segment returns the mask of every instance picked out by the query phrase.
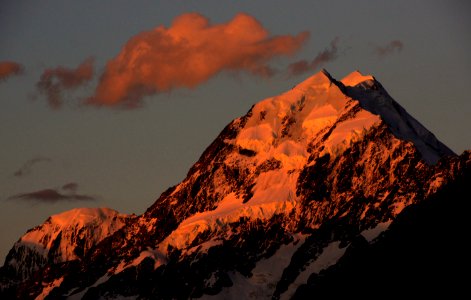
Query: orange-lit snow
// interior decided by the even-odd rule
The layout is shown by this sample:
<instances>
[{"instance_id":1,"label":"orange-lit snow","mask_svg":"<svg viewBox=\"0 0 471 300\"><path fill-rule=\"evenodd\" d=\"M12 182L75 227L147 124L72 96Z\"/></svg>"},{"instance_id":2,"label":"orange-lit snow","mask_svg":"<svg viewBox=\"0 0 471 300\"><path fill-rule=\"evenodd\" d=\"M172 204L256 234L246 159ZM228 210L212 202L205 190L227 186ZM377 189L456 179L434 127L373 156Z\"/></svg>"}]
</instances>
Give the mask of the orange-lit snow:
<instances>
[{"instance_id":1,"label":"orange-lit snow","mask_svg":"<svg viewBox=\"0 0 471 300\"><path fill-rule=\"evenodd\" d=\"M63 277L59 277L61 278L57 279L50 283L43 286L42 292L34 299L36 300L44 300L54 288L60 286L64 278Z\"/></svg>"},{"instance_id":2,"label":"orange-lit snow","mask_svg":"<svg viewBox=\"0 0 471 300\"><path fill-rule=\"evenodd\" d=\"M365 81L370 80L374 80L374 77L370 75L364 75L362 74L358 71L354 71L342 79L341 82L346 86L354 86Z\"/></svg>"},{"instance_id":3,"label":"orange-lit snow","mask_svg":"<svg viewBox=\"0 0 471 300\"><path fill-rule=\"evenodd\" d=\"M289 91L279 96L267 99L255 105L252 111L252 115L236 139L236 144L240 147L258 152L262 155L266 154L270 157L275 157L286 164L283 165L298 169L304 165L307 154L305 150L309 142L324 129L331 127L337 121L348 105L350 98L343 94L339 87L333 83L327 74L323 72L319 72L304 81ZM347 144L361 135L361 133L380 121L380 117L362 109L355 118L342 122L335 127L327 143L327 150L336 149L338 145ZM289 139L286 134L298 137L296 140ZM362 78L373 78L370 76L362 76Z\"/></svg>"},{"instance_id":4,"label":"orange-lit snow","mask_svg":"<svg viewBox=\"0 0 471 300\"><path fill-rule=\"evenodd\" d=\"M338 112L332 105L328 104L319 107L316 109L311 111L307 117L303 120L302 126L304 130L307 138L312 137L316 134L322 129L328 126L332 126L338 117Z\"/></svg>"},{"instance_id":5,"label":"orange-lit snow","mask_svg":"<svg viewBox=\"0 0 471 300\"><path fill-rule=\"evenodd\" d=\"M58 257L62 261L67 261L77 258L74 250L77 245L74 242L72 235L76 238L81 238L85 234L89 234L85 242L85 250L89 249L94 244L95 244L124 226L124 220L127 216L119 214L117 211L107 208L76 208L50 217L46 223L26 233L17 244L24 245L34 249L39 253L46 255L59 234L61 234ZM84 228L93 231L87 233L87 230L80 230Z\"/></svg>"},{"instance_id":6,"label":"orange-lit snow","mask_svg":"<svg viewBox=\"0 0 471 300\"><path fill-rule=\"evenodd\" d=\"M168 245L181 249L187 248L198 234L208 230L215 231L218 229L223 229L230 223L238 221L242 217L247 217L253 219L268 219L277 213L285 213L293 209L295 205L294 199L287 199L282 196L277 196L271 195L268 200L262 196L258 201L251 201L247 203L242 203L242 199L238 198L233 192L223 199L215 210L198 213L182 222L159 246L159 250L164 253L166 252Z\"/></svg>"},{"instance_id":7,"label":"orange-lit snow","mask_svg":"<svg viewBox=\"0 0 471 300\"><path fill-rule=\"evenodd\" d=\"M182 222L157 248L165 254L168 245L188 251L191 244L198 234L207 230L213 231L221 229L242 217L266 219L277 213L287 213L297 208L296 184L300 171L306 166L309 155L307 151L309 144L322 138L323 134L330 131L327 139L323 140L323 153L328 153L333 156L338 156L355 141L359 140L372 127L381 125L383 118L400 118L401 126L407 126L409 116L400 114L389 104L392 100L383 97L374 104L375 99L362 99L362 103L345 95L340 84L334 81L327 72L323 71L310 77L290 90L278 96L266 99L254 105L251 113L235 139L225 141L243 149L253 150L255 155L243 156L236 153L228 155L223 163L227 165L243 165L253 169L270 159L277 159L281 164L280 168L259 174L251 191L253 195L247 203L233 193L228 195L220 201L216 209L195 214ZM375 82L371 75L364 76L357 71L345 77L342 81L344 85L353 86L365 81ZM407 204L403 198L394 203L396 215ZM378 110L354 109L359 105L367 107L374 105L382 107ZM370 170L366 175L375 177L375 170ZM385 161L392 158L386 153L381 159ZM399 146L401 142L391 141ZM392 160L393 163L401 157Z\"/></svg>"},{"instance_id":8,"label":"orange-lit snow","mask_svg":"<svg viewBox=\"0 0 471 300\"><path fill-rule=\"evenodd\" d=\"M324 146L326 152L334 153L341 149L346 148L350 143L355 141L361 138L363 133L374 125L379 123L381 120L379 116L371 114L369 111L361 110L354 119L350 119L340 123L332 132L329 137L325 142Z\"/></svg>"}]
</instances>

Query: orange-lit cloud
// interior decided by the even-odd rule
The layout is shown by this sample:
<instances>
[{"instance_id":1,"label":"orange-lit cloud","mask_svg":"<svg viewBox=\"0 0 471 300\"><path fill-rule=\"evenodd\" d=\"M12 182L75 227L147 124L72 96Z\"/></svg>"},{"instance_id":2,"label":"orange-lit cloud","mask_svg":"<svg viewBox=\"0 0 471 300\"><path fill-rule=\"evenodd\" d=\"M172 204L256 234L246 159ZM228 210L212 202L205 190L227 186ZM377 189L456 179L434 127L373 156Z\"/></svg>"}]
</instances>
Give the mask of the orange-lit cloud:
<instances>
[{"instance_id":1,"label":"orange-lit cloud","mask_svg":"<svg viewBox=\"0 0 471 300\"><path fill-rule=\"evenodd\" d=\"M93 78L93 58L89 58L74 69L68 68L60 66L52 69L47 69L44 71L36 85L41 94L45 95L51 108L57 109L60 108L63 102L62 97L63 92L67 90L73 90L85 84Z\"/></svg>"},{"instance_id":2,"label":"orange-lit cloud","mask_svg":"<svg viewBox=\"0 0 471 300\"><path fill-rule=\"evenodd\" d=\"M88 201L95 201L98 199L96 197L88 195L78 194L76 192L78 188L78 184L74 182L63 185L61 189L55 189L49 188L27 193L23 193L12 196L7 199L10 200L18 200L30 202L35 203L46 203L53 204L59 202L65 202Z\"/></svg>"},{"instance_id":3,"label":"orange-lit cloud","mask_svg":"<svg viewBox=\"0 0 471 300\"><path fill-rule=\"evenodd\" d=\"M300 75L307 72L311 72L316 70L320 67L326 63L334 60L338 58L338 46L339 38L337 37L330 42L330 47L319 53L317 55L312 61L302 60L293 63L288 66L288 71L289 75L295 76Z\"/></svg>"},{"instance_id":4,"label":"orange-lit cloud","mask_svg":"<svg viewBox=\"0 0 471 300\"><path fill-rule=\"evenodd\" d=\"M246 14L239 14L227 23L213 24L205 17L196 13L188 13L180 16L175 19L170 27L159 26L149 31L142 32L131 38L116 57L107 62L105 70L100 79L94 95L88 99L87 104L102 106L110 106L133 107L138 106L144 96L183 87L192 88L206 81L224 70L235 71L244 71L262 77L270 77L274 72L268 64L274 57L291 54L297 51L308 37L308 33L304 32L294 36L287 35L279 36L271 36L265 28L253 17Z\"/></svg>"},{"instance_id":5,"label":"orange-lit cloud","mask_svg":"<svg viewBox=\"0 0 471 300\"><path fill-rule=\"evenodd\" d=\"M28 175L31 174L33 166L39 163L44 162L51 162L51 159L46 157L36 157L27 161L16 171L15 171L13 175L16 177L23 177Z\"/></svg>"},{"instance_id":6,"label":"orange-lit cloud","mask_svg":"<svg viewBox=\"0 0 471 300\"><path fill-rule=\"evenodd\" d=\"M14 75L18 75L22 73L24 69L21 65L15 62L9 61L1 61L0 64L0 82L5 80Z\"/></svg>"},{"instance_id":7,"label":"orange-lit cloud","mask_svg":"<svg viewBox=\"0 0 471 300\"><path fill-rule=\"evenodd\" d=\"M392 54L396 52L401 52L404 46L402 42L399 40L394 40L390 42L387 45L383 46L376 47L375 51L378 56L383 57Z\"/></svg>"}]
</instances>

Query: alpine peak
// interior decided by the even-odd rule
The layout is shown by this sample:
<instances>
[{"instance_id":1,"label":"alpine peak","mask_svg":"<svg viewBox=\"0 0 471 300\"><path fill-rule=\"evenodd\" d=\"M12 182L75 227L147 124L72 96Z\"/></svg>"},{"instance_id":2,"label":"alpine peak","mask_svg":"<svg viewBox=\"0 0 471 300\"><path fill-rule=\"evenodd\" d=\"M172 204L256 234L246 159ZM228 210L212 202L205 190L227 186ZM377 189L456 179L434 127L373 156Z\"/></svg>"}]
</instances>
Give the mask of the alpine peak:
<instances>
[{"instance_id":1,"label":"alpine peak","mask_svg":"<svg viewBox=\"0 0 471 300\"><path fill-rule=\"evenodd\" d=\"M104 208L77 208L51 216L49 220L52 224L64 227L74 226L78 225L78 226L82 227L94 222L102 222L106 220L115 216L119 216L118 212L112 209L103 207Z\"/></svg>"},{"instance_id":2,"label":"alpine peak","mask_svg":"<svg viewBox=\"0 0 471 300\"><path fill-rule=\"evenodd\" d=\"M411 116L391 97L377 80L372 75L364 75L357 71L352 72L340 81L336 80L325 69L311 76L287 92L255 104L247 121L245 128L242 128L237 139L237 143L240 147L258 152L262 150L267 152L271 145L279 145L279 139L289 135L301 140L309 141L325 130L331 127L330 134L324 142L326 151L336 151L357 138L366 130L375 124L384 123L397 138L413 143L417 148L425 161L430 164L435 164L443 155L455 155L450 149L437 140L435 136ZM350 110L352 112L347 119Z\"/></svg>"},{"instance_id":3,"label":"alpine peak","mask_svg":"<svg viewBox=\"0 0 471 300\"><path fill-rule=\"evenodd\" d=\"M375 81L375 78L371 75L363 75L360 71L356 70L355 71L351 73L342 79L341 82L346 86L350 86L352 87L357 85L365 81L370 80Z\"/></svg>"},{"instance_id":4,"label":"alpine peak","mask_svg":"<svg viewBox=\"0 0 471 300\"><path fill-rule=\"evenodd\" d=\"M46 266L49 262L61 263L82 258L95 245L124 226L127 220L133 218L133 215L127 216L109 208L76 208L49 217L43 224L27 231L15 244L7 256L5 265L10 271L24 279L30 277L36 270Z\"/></svg>"},{"instance_id":5,"label":"alpine peak","mask_svg":"<svg viewBox=\"0 0 471 300\"><path fill-rule=\"evenodd\" d=\"M306 91L306 90L318 87L328 87L333 83L335 82L335 79L329 74L327 70L323 69L317 73L314 74L295 86L295 89L303 90Z\"/></svg>"},{"instance_id":6,"label":"alpine peak","mask_svg":"<svg viewBox=\"0 0 471 300\"><path fill-rule=\"evenodd\" d=\"M406 207L428 201L450 182L470 171L470 153L458 157L401 107L372 76L355 71L340 81L335 80L325 69L280 95L268 98L254 105L247 114L232 121L203 153L182 182L164 192L142 216L127 216L106 208L90 208L76 209L52 216L41 225L30 230L14 245L0 271L0 298L32 298L119 299L128 297L143 299L185 299L213 295L220 299L273 299L288 298L304 291L301 287L319 278L323 271L383 238L377 238L406 211Z\"/></svg>"}]
</instances>

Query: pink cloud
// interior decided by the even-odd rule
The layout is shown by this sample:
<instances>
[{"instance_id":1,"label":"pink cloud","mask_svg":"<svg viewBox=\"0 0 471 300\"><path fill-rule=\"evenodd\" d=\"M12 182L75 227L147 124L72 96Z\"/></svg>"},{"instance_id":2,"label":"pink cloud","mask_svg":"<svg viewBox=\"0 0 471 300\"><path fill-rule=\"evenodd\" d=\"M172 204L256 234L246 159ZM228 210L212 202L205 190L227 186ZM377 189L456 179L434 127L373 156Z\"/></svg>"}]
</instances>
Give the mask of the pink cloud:
<instances>
[{"instance_id":1,"label":"pink cloud","mask_svg":"<svg viewBox=\"0 0 471 300\"><path fill-rule=\"evenodd\" d=\"M227 23L213 24L205 17L196 13L188 13L177 17L169 27L160 26L148 31L142 32L131 38L116 57L108 61L104 72L101 76L94 95L87 100L86 104L101 106L117 106L130 108L140 105L142 98L148 95L171 90L177 88L194 88L223 71L247 72L260 77L268 77L273 75L275 71L267 64L275 57L293 54L299 49L309 36L308 32L302 32L295 36L287 35L273 36L253 17L242 13L237 15Z\"/></svg>"},{"instance_id":2,"label":"pink cloud","mask_svg":"<svg viewBox=\"0 0 471 300\"><path fill-rule=\"evenodd\" d=\"M68 68L61 66L55 68L47 69L43 72L39 80L36 85L40 93L46 96L49 106L54 109L61 108L63 101L62 99L64 91L73 90L85 84L93 78L93 58L88 58L75 69Z\"/></svg>"},{"instance_id":3,"label":"pink cloud","mask_svg":"<svg viewBox=\"0 0 471 300\"><path fill-rule=\"evenodd\" d=\"M11 61L3 61L1 62L0 63L0 81L2 81L6 80L10 77L16 75L18 75L22 73L24 69L23 66L18 63Z\"/></svg>"}]
</instances>

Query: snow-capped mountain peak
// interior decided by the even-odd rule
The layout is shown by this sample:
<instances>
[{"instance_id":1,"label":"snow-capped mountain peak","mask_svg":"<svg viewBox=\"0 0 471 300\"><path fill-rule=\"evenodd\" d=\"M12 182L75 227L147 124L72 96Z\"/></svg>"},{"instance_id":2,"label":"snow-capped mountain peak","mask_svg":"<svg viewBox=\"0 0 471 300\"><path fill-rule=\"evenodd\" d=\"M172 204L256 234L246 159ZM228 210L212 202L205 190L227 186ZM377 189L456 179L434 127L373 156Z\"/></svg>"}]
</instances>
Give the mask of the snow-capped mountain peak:
<instances>
[{"instance_id":1,"label":"snow-capped mountain peak","mask_svg":"<svg viewBox=\"0 0 471 300\"><path fill-rule=\"evenodd\" d=\"M268 219L277 214L287 214L294 210L300 200L297 194L297 185L301 171L310 166L314 152L319 156L338 157L355 142L361 141L370 130L381 127L396 111L395 107L382 105L381 100L374 104L369 94L359 93L368 86L380 86L373 76L360 74L357 70L344 78L345 83L355 87L347 87L341 82L336 81L325 69L297 85L292 89L278 96L268 98L254 105L246 116L236 120L234 124L238 124L237 134L223 140L224 153L223 160L216 155L205 158L201 165L206 165L213 174L206 174L207 170L202 170L189 177L176 187L171 196L180 199L169 202L173 205L177 205L189 185L203 178L209 178L215 174L219 174L207 188L198 182L198 188L202 190L209 189L217 193L212 210L201 211L185 219L159 246L157 258L170 246L179 249L184 249L192 244L198 236L208 230L218 231L241 218L258 219ZM252 176L248 182L228 190L224 182L224 169L233 169L242 174L261 173ZM395 143L400 144L403 136L397 135ZM399 213L406 204L401 204L395 213ZM382 153L381 156L392 156L392 153ZM409 126L408 122L399 119L405 126ZM420 145L421 139L415 142Z\"/></svg>"},{"instance_id":2,"label":"snow-capped mountain peak","mask_svg":"<svg viewBox=\"0 0 471 300\"><path fill-rule=\"evenodd\" d=\"M456 156L454 152L441 142L428 130L414 118L399 104L393 99L376 79L370 75L362 75L359 71L355 71L347 76L341 81L346 87L345 93L352 98L359 101L362 108L380 117L385 122L389 129L397 138L411 142L415 145L425 161L430 164L435 164L442 156Z\"/></svg>"},{"instance_id":3,"label":"snow-capped mountain peak","mask_svg":"<svg viewBox=\"0 0 471 300\"><path fill-rule=\"evenodd\" d=\"M205 206L213 207L213 210L199 211L195 215L187 217L159 248L164 252L168 245L182 249L191 244L198 235L209 229L215 231L242 217L267 219L276 214L287 213L295 208L298 200L297 185L301 171L310 166L314 157L327 155L332 158L338 157L354 143L361 141L366 134L375 128L388 127L396 140L390 141L398 144L412 142L419 150L424 149L424 158L426 162L434 162L445 153L422 147L426 134L418 135L414 131L412 118L406 113L399 114L395 103L372 75L363 75L357 71L350 74L339 83L325 70L321 70L283 94L268 98L254 105L246 116L236 119L233 123L235 134L225 137L217 147L221 152L209 155L203 154L201 161L195 164L201 168L177 186L166 200L171 207L177 205L196 189L213 191L218 196L204 202ZM239 174L254 174L244 184L242 178L226 178L228 169ZM188 199L190 207L196 207L198 201L205 199L197 195L194 202ZM229 187L223 182L235 179L237 185ZM380 95L370 94L370 88L374 88ZM385 152L381 156L390 157L394 154ZM168 204L153 204L157 209ZM199 181L207 181L207 187ZM404 205L395 211L400 212ZM442 144L435 139L437 145ZM399 126L399 130L392 126ZM212 146L207 149L217 148Z\"/></svg>"},{"instance_id":4,"label":"snow-capped mountain peak","mask_svg":"<svg viewBox=\"0 0 471 300\"><path fill-rule=\"evenodd\" d=\"M310 275L321 271L336 263L358 239L367 244L375 241L407 206L424 201L469 165L469 157L457 157L394 101L374 77L355 71L338 82L324 69L284 93L256 103L247 114L232 121L203 153L182 182L164 192L143 215L136 217L121 215L111 209L77 209L50 217L45 223L29 231L14 245L1 272L6 292L13 296L31 295L95 299L128 297L149 298L199 298L205 294L228 298L252 297L266 299L289 298L301 284L310 280ZM28 291L18 291L17 286L35 283ZM448 154L452 157L432 164Z\"/></svg>"},{"instance_id":5,"label":"snow-capped mountain peak","mask_svg":"<svg viewBox=\"0 0 471 300\"><path fill-rule=\"evenodd\" d=\"M349 111L356 103L349 104L350 98L342 92L343 87L337 82L324 70L308 78L290 90L278 96L273 97L256 104L251 111L251 115L235 141L240 147L258 152L266 153L275 147L286 153L300 153L292 148L293 143L302 143L302 149L320 133L335 125L341 116ZM342 121L342 126L336 129L330 141L333 148L339 143L351 140L351 134L358 134L380 120L366 111L362 111L348 122Z\"/></svg>"},{"instance_id":6,"label":"snow-capped mountain peak","mask_svg":"<svg viewBox=\"0 0 471 300\"><path fill-rule=\"evenodd\" d=\"M361 72L357 70L344 77L341 81L344 86L348 86L352 87L357 85L363 82L368 81L375 81L375 79L373 76L369 75L364 75L360 73Z\"/></svg>"},{"instance_id":7,"label":"snow-capped mountain peak","mask_svg":"<svg viewBox=\"0 0 471 300\"><path fill-rule=\"evenodd\" d=\"M319 72L312 75L304 80L300 83L295 86L296 89L299 89L305 91L305 92L311 89L316 89L323 86L324 88L328 88L332 83L334 80L328 72L328 71L324 69Z\"/></svg>"},{"instance_id":8,"label":"snow-capped mountain peak","mask_svg":"<svg viewBox=\"0 0 471 300\"><path fill-rule=\"evenodd\" d=\"M20 274L24 278L29 277L35 270L40 268L48 263L57 263L80 259L95 245L124 226L126 222L131 216L120 214L115 210L108 208L76 208L50 217L41 225L30 230L17 241L14 246L7 256L5 265L11 268Z\"/></svg>"},{"instance_id":9,"label":"snow-capped mountain peak","mask_svg":"<svg viewBox=\"0 0 471 300\"><path fill-rule=\"evenodd\" d=\"M76 226L83 227L93 223L100 223L106 226L106 227L110 227L111 219L116 216L117 217L121 215L118 212L112 209L108 208L76 208L54 215L52 215L49 220L50 223L64 228Z\"/></svg>"}]
</instances>

